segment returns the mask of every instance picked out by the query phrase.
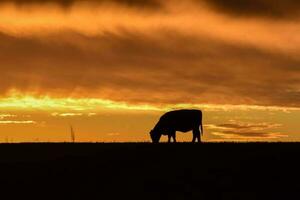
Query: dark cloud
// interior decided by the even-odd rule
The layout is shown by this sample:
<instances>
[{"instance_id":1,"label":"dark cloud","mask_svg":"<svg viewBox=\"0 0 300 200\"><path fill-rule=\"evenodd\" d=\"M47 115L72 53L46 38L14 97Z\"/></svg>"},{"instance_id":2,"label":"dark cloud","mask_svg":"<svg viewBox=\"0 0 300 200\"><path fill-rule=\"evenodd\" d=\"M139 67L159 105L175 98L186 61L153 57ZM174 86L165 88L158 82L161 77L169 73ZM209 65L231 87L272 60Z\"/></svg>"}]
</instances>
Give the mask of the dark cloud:
<instances>
[{"instance_id":1,"label":"dark cloud","mask_svg":"<svg viewBox=\"0 0 300 200\"><path fill-rule=\"evenodd\" d=\"M286 0L282 1L274 0L190 0L186 2L191 2L195 4L199 4L201 6L205 3L210 7L220 12L238 17L266 17L270 18L283 19L295 17L299 16L300 4L299 0ZM158 0L0 0L0 4L3 3L12 2L18 5L23 6L21 5L39 4L54 3L62 6L67 8L74 4L79 2L90 3L96 3L100 4L105 3L113 3L125 6L142 7L142 8L159 9L163 8L167 4L177 5L179 1L175 0L168 1Z\"/></svg>"},{"instance_id":2,"label":"dark cloud","mask_svg":"<svg viewBox=\"0 0 300 200\"><path fill-rule=\"evenodd\" d=\"M41 4L54 3L58 5L60 5L67 8L71 6L75 3L81 2L86 3L96 3L100 4L105 3L114 3L126 6L140 7L149 8L158 8L162 7L160 1L156 0L0 0L0 4L3 3L14 3L21 6L25 5L36 4Z\"/></svg>"},{"instance_id":3,"label":"dark cloud","mask_svg":"<svg viewBox=\"0 0 300 200\"><path fill-rule=\"evenodd\" d=\"M240 132L242 131L222 131L222 132L224 135L229 134L236 135L234 136L247 137L251 138L255 137L268 138L273 136L273 134L268 132L260 132L246 131Z\"/></svg>"},{"instance_id":4,"label":"dark cloud","mask_svg":"<svg viewBox=\"0 0 300 200\"><path fill-rule=\"evenodd\" d=\"M246 123L241 124L235 123L236 124L232 123L230 125L230 123L228 124L223 124L217 125L218 128L222 128L235 129L267 129L274 126L275 125L269 124L264 123L262 124L244 124Z\"/></svg>"},{"instance_id":5,"label":"dark cloud","mask_svg":"<svg viewBox=\"0 0 300 200\"><path fill-rule=\"evenodd\" d=\"M273 139L282 137L286 137L287 136L272 131L272 129L275 129L281 126L280 124L264 123L251 123L233 122L233 123L214 125L208 125L208 129L212 130L212 134L218 136L229 139L229 138L234 139L239 138L241 139L246 138L244 139L251 138L269 138L269 139L273 138Z\"/></svg>"},{"instance_id":6,"label":"dark cloud","mask_svg":"<svg viewBox=\"0 0 300 200\"><path fill-rule=\"evenodd\" d=\"M292 17L299 16L300 4L299 0L284 0L280 1L276 0L204 0L207 4L218 10L222 12L237 16L254 17L260 17L283 18L288 18ZM204 1L199 1L202 2Z\"/></svg>"},{"instance_id":7,"label":"dark cloud","mask_svg":"<svg viewBox=\"0 0 300 200\"><path fill-rule=\"evenodd\" d=\"M290 106L299 107L300 97L298 86L300 82L299 77L299 70L300 60L288 57L284 54L268 52L247 46L235 45L207 38L193 38L174 33L162 32L155 34L161 37L154 37L144 34L124 32L119 34L108 33L94 37L89 37L74 33L61 33L40 39L26 38L18 38L1 34L0 39L0 66L2 83L0 87L1 94L5 94L9 89L14 88L24 91L34 90L43 94L48 93L54 95L85 95L91 97L99 97L134 103L205 103L228 104L243 104L277 106Z\"/></svg>"}]
</instances>

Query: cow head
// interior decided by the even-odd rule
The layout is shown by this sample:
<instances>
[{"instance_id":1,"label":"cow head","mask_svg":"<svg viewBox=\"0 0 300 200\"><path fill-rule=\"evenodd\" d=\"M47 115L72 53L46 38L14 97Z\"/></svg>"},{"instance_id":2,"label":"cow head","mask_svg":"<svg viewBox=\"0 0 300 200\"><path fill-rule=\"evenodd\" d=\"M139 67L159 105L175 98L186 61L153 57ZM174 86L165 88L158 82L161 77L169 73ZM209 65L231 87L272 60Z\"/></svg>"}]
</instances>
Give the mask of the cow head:
<instances>
[{"instance_id":1,"label":"cow head","mask_svg":"<svg viewBox=\"0 0 300 200\"><path fill-rule=\"evenodd\" d=\"M161 133L155 130L151 130L150 133L151 138L153 143L158 143L160 139L161 135Z\"/></svg>"}]
</instances>

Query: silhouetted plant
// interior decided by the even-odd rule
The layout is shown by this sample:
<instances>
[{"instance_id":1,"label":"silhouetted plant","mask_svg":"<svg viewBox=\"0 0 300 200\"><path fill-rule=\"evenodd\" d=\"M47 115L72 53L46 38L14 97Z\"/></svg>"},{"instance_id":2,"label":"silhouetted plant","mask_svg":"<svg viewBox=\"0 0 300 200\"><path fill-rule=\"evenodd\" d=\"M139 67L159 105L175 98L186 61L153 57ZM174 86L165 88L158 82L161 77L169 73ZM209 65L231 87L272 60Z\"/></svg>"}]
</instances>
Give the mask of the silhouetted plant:
<instances>
[{"instance_id":1,"label":"silhouetted plant","mask_svg":"<svg viewBox=\"0 0 300 200\"><path fill-rule=\"evenodd\" d=\"M75 133L73 128L72 125L70 127L71 139L74 144L75 142Z\"/></svg>"}]
</instances>

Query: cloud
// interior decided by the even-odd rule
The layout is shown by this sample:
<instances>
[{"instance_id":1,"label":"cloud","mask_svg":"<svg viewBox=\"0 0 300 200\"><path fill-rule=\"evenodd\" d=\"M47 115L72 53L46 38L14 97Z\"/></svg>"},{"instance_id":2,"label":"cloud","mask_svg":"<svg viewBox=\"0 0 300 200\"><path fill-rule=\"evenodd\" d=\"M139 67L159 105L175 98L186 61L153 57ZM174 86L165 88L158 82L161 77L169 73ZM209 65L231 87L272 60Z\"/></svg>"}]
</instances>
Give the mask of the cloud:
<instances>
[{"instance_id":1,"label":"cloud","mask_svg":"<svg viewBox=\"0 0 300 200\"><path fill-rule=\"evenodd\" d=\"M169 104L176 103L221 104L241 104L271 106L300 107L299 77L300 71L298 67L300 63L299 58L291 58L284 54L270 52L246 46L232 45L225 42L206 38L193 38L178 34L161 32L159 37L141 34L125 33L121 35L108 33L102 36L88 37L73 33L64 33L56 36L49 41L42 41L25 38L18 38L1 34L0 39L2 46L0 53L2 77L6 77L0 87L0 93L4 95L13 88L25 92L32 92L36 94L47 94L60 97L64 96L100 98L131 103ZM72 38L72 42L63 39L67 35Z\"/></svg>"},{"instance_id":2,"label":"cloud","mask_svg":"<svg viewBox=\"0 0 300 200\"><path fill-rule=\"evenodd\" d=\"M17 117L17 115L11 114L0 114L0 119L8 118Z\"/></svg>"},{"instance_id":3,"label":"cloud","mask_svg":"<svg viewBox=\"0 0 300 200\"><path fill-rule=\"evenodd\" d=\"M224 129L233 129L246 130L248 129L255 130L255 131L267 129L280 127L282 125L278 124L260 123L256 124L250 123L229 123L227 124L220 124L216 126L217 128Z\"/></svg>"},{"instance_id":4,"label":"cloud","mask_svg":"<svg viewBox=\"0 0 300 200\"><path fill-rule=\"evenodd\" d=\"M89 118L90 117L95 116L98 114L96 113L88 113Z\"/></svg>"},{"instance_id":5,"label":"cloud","mask_svg":"<svg viewBox=\"0 0 300 200\"><path fill-rule=\"evenodd\" d=\"M119 134L121 133L107 133L107 135L112 137L117 136L121 135Z\"/></svg>"},{"instance_id":6,"label":"cloud","mask_svg":"<svg viewBox=\"0 0 300 200\"><path fill-rule=\"evenodd\" d=\"M288 137L287 135L279 133L267 132L248 132L230 131L227 131L223 132L214 132L212 133L213 135L221 137L222 139L235 140L259 140L274 139L278 139Z\"/></svg>"},{"instance_id":7,"label":"cloud","mask_svg":"<svg viewBox=\"0 0 300 200\"><path fill-rule=\"evenodd\" d=\"M23 1L17 1L28 5L26 9L13 6L0 6L0 64L1 76L0 95L4 97L13 89L38 96L108 99L131 104L211 104L252 105L300 108L300 61L299 57L300 45L298 36L300 32L295 26L298 22L291 22L261 19L251 20L224 15L207 8L198 2L183 3L177 4L165 3L165 9L154 13L128 7L123 3L145 4L141 1L114 1L116 5L96 4L80 5L71 1L63 2L71 8L67 11L45 4L34 6Z\"/></svg>"},{"instance_id":8,"label":"cloud","mask_svg":"<svg viewBox=\"0 0 300 200\"><path fill-rule=\"evenodd\" d=\"M81 116L84 114L82 113L55 113L57 112L53 113L50 115L57 117L55 116L62 117L68 117Z\"/></svg>"},{"instance_id":9,"label":"cloud","mask_svg":"<svg viewBox=\"0 0 300 200\"><path fill-rule=\"evenodd\" d=\"M227 1L221 0L203 0L213 8L218 10L218 11L233 15L237 17L241 16L244 17L264 17L280 19L295 17L299 17L300 4L298 0L286 0L282 1L266 0L225 0ZM204 2L199 0L198 0L198 2Z\"/></svg>"},{"instance_id":10,"label":"cloud","mask_svg":"<svg viewBox=\"0 0 300 200\"><path fill-rule=\"evenodd\" d=\"M36 124L36 122L31 120L21 121L23 120L0 120L0 124Z\"/></svg>"},{"instance_id":11,"label":"cloud","mask_svg":"<svg viewBox=\"0 0 300 200\"><path fill-rule=\"evenodd\" d=\"M64 8L70 8L77 4L81 3L95 5L110 4L114 4L119 6L141 8L145 9L158 10L164 10L170 5L174 6L175 5L181 6L188 3L193 5L202 7L206 5L217 12L233 16L234 17L259 17L281 19L289 19L299 17L299 12L300 4L298 0L287 0L283 1L265 0L198 0L186 0L184 4L182 1L176 0L171 0L167 1L161 0L1 0L0 3L13 3L16 5L21 6L53 4L58 5Z\"/></svg>"},{"instance_id":12,"label":"cloud","mask_svg":"<svg viewBox=\"0 0 300 200\"><path fill-rule=\"evenodd\" d=\"M58 117L73 117L82 116L86 116L91 117L97 115L96 113L61 113L55 112L51 114L51 116Z\"/></svg>"},{"instance_id":13,"label":"cloud","mask_svg":"<svg viewBox=\"0 0 300 200\"><path fill-rule=\"evenodd\" d=\"M36 6L29 4L25 8L12 5L0 5L0 32L19 37L38 37L39 40L45 40L44 36L49 36L53 38L55 34L68 32L72 31L85 36L101 36L107 33L112 33L122 36L126 31L133 34L140 33L158 37L161 30L169 32L178 32L182 34L197 38L208 37L235 44L253 46L273 51L279 50L290 54L294 54L300 50L300 46L298 36L300 30L294 27L300 20L287 21L256 19L255 20L228 16L210 9L206 6L198 3L199 7L189 1L179 1L175 3L171 1L165 1L165 8L156 12L146 12L142 9L134 9L130 7L115 5L80 3L72 5L70 9L66 10L59 7L46 5ZM62 38L68 39L68 35L66 35ZM75 39L73 37L68 40Z\"/></svg>"},{"instance_id":14,"label":"cloud","mask_svg":"<svg viewBox=\"0 0 300 200\"><path fill-rule=\"evenodd\" d=\"M217 125L211 124L206 125L206 129L207 128L212 131L212 135L218 136L225 139L276 139L286 137L288 136L275 131L273 130L282 126L281 124L268 123L264 122L260 123L249 123L235 122L231 122L233 123L221 124Z\"/></svg>"},{"instance_id":15,"label":"cloud","mask_svg":"<svg viewBox=\"0 0 300 200\"><path fill-rule=\"evenodd\" d=\"M73 5L77 3L81 3L100 4L106 4L110 3L119 4L124 6L128 6L133 7L157 9L161 7L161 2L158 0L1 0L0 3L15 3L16 5L23 6L35 4L50 4L50 3L59 5L66 8L70 8Z\"/></svg>"}]
</instances>

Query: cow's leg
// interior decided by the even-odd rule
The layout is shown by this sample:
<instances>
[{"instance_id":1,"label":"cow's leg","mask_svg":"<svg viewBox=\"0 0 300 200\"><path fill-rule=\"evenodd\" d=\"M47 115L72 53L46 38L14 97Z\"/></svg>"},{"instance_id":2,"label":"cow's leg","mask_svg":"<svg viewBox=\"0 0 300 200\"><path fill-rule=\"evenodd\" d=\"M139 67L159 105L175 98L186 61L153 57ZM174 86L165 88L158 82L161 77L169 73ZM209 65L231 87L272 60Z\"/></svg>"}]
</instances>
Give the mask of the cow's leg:
<instances>
[{"instance_id":1,"label":"cow's leg","mask_svg":"<svg viewBox=\"0 0 300 200\"><path fill-rule=\"evenodd\" d=\"M174 144L175 142L176 144L176 131L173 131L172 134Z\"/></svg>"},{"instance_id":2,"label":"cow's leg","mask_svg":"<svg viewBox=\"0 0 300 200\"><path fill-rule=\"evenodd\" d=\"M200 132L198 128L195 128L193 131L193 141L194 143L197 137L197 140L200 144L201 140Z\"/></svg>"},{"instance_id":3,"label":"cow's leg","mask_svg":"<svg viewBox=\"0 0 300 200\"><path fill-rule=\"evenodd\" d=\"M196 139L196 135L194 131L193 132L193 136L192 143L194 143Z\"/></svg>"},{"instance_id":4,"label":"cow's leg","mask_svg":"<svg viewBox=\"0 0 300 200\"><path fill-rule=\"evenodd\" d=\"M196 130L196 135L198 143L201 143L201 134L198 128Z\"/></svg>"}]
</instances>

